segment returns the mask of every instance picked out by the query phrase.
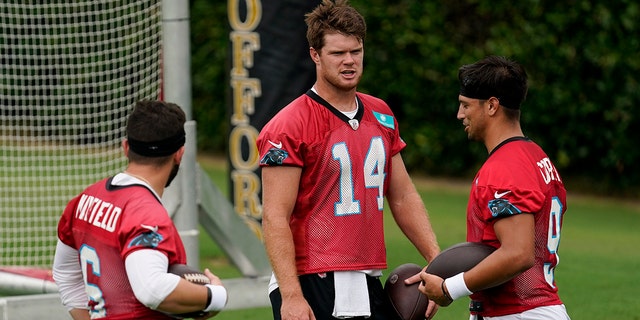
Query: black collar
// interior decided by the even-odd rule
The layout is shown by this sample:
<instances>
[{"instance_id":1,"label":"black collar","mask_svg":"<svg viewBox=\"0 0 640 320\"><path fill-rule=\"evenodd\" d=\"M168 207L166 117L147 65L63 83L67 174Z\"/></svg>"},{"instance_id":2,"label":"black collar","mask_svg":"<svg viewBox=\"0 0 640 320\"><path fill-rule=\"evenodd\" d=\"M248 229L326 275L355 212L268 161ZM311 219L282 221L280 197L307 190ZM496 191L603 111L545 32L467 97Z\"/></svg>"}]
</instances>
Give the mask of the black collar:
<instances>
[{"instance_id":1,"label":"black collar","mask_svg":"<svg viewBox=\"0 0 640 320\"><path fill-rule=\"evenodd\" d=\"M317 93L310 89L306 93L309 97L327 108L334 114L346 123L351 125L350 120L352 120L339 110L334 107L328 102L318 95ZM360 99L356 94L356 98L358 105L358 109L354 119L360 122L363 116L364 112L364 105Z\"/></svg>"},{"instance_id":2,"label":"black collar","mask_svg":"<svg viewBox=\"0 0 640 320\"><path fill-rule=\"evenodd\" d=\"M503 141L494 148L489 154L490 157L496 150L497 150L504 145L510 142L515 141L531 141L528 137L524 136L515 136L517 137L512 137L507 139Z\"/></svg>"}]
</instances>

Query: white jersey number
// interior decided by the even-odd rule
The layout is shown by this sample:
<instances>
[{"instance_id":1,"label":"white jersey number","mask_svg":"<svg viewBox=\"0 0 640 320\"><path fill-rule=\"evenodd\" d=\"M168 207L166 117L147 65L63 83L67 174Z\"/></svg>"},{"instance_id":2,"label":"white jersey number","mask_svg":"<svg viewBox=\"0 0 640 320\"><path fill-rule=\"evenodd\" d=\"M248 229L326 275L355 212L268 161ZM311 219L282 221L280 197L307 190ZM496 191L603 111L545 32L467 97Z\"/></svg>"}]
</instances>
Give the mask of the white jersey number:
<instances>
[{"instance_id":1,"label":"white jersey number","mask_svg":"<svg viewBox=\"0 0 640 320\"><path fill-rule=\"evenodd\" d=\"M351 158L347 147L345 143L338 143L333 146L332 151L333 159L340 163L340 200L336 202L334 212L336 216L348 215L361 213L360 200L356 200L354 196L354 190ZM383 210L384 200L384 181L386 174L384 170L386 163L385 150L383 141L381 137L373 137L370 142L369 149L366 156L363 169L364 177L364 183L366 188L378 188L377 204L379 210Z\"/></svg>"},{"instance_id":2,"label":"white jersey number","mask_svg":"<svg viewBox=\"0 0 640 320\"><path fill-rule=\"evenodd\" d=\"M95 249L87 245L82 245L79 251L86 292L93 305L92 309L90 310L92 319L97 318L102 318L106 316L105 301L104 301L101 289L96 284L88 283L88 264L92 265L93 274L98 277L101 276L101 271L100 260Z\"/></svg>"},{"instance_id":3,"label":"white jersey number","mask_svg":"<svg viewBox=\"0 0 640 320\"><path fill-rule=\"evenodd\" d=\"M550 254L556 255L556 264L546 263L544 265L544 273L547 283L553 288L555 288L554 283L554 270L559 262L559 258L557 251L559 247L561 231L562 204L557 197L552 197L551 207L549 215L549 224L548 231L547 248Z\"/></svg>"}]
</instances>

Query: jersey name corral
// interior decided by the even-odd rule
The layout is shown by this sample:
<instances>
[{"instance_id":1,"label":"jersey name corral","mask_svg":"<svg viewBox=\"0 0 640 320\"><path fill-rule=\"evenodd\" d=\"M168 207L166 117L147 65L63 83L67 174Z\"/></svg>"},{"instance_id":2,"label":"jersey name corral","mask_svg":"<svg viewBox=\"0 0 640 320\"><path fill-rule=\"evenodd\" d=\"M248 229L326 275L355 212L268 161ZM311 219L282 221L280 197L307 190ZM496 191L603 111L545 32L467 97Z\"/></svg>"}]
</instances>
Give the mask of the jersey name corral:
<instances>
[{"instance_id":1,"label":"jersey name corral","mask_svg":"<svg viewBox=\"0 0 640 320\"><path fill-rule=\"evenodd\" d=\"M558 172L548 157L546 157L541 160L537 162L540 172L546 184L548 184L552 181L555 181L562 182L562 181Z\"/></svg>"},{"instance_id":2,"label":"jersey name corral","mask_svg":"<svg viewBox=\"0 0 640 320\"><path fill-rule=\"evenodd\" d=\"M82 194L77 206L75 214L75 218L81 220L110 232L114 231L123 209L96 197L85 194Z\"/></svg>"}]
</instances>

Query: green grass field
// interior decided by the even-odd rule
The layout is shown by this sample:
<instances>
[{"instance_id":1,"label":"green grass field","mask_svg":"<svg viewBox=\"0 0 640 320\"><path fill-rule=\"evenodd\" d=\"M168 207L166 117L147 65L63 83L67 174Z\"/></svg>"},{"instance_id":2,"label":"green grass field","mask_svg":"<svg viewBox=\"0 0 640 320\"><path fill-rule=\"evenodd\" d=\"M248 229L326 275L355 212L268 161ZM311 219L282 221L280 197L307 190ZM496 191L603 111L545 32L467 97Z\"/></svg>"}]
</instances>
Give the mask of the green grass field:
<instances>
[{"instance_id":1,"label":"green grass field","mask_svg":"<svg viewBox=\"0 0 640 320\"><path fill-rule=\"evenodd\" d=\"M569 190L568 201L568 210L565 216L559 253L561 260L556 272L556 279L560 294L572 319L577 320L636 320L640 319L640 303L636 300L640 290L640 225L640 202L576 195ZM465 211L468 192L468 182L431 181L424 178L414 177L414 181L428 208L433 226L442 249L465 240ZM425 263L413 247L395 225L389 213L385 216L388 263L390 268L406 262ZM206 234L201 235L201 266L211 268L224 279L238 277L239 273L228 261ZM225 193L227 188L227 174L225 161L201 156L198 162ZM263 320L272 318L270 307L252 309L223 311L214 319L225 320ZM469 299L460 299L450 306L439 310L436 319L468 319L467 304Z\"/></svg>"}]
</instances>

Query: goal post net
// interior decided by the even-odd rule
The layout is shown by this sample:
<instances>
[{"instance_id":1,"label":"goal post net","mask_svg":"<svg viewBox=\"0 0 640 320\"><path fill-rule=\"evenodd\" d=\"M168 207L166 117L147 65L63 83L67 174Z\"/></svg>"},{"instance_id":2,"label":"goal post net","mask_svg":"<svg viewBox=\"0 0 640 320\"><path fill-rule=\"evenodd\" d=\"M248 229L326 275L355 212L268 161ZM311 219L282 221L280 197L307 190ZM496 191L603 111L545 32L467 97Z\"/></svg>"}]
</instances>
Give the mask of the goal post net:
<instances>
[{"instance_id":1,"label":"goal post net","mask_svg":"<svg viewBox=\"0 0 640 320\"><path fill-rule=\"evenodd\" d=\"M161 0L101 0L54 0L50 1L0 1L0 266L22 266L50 268L55 248L57 222L67 202L91 183L123 170L126 164L120 144L124 135L126 117L137 100L161 98L161 69L162 25Z\"/></svg>"}]
</instances>

